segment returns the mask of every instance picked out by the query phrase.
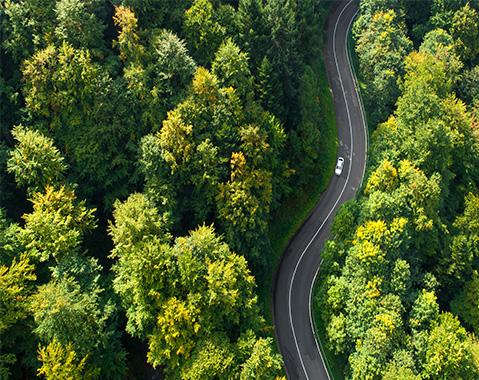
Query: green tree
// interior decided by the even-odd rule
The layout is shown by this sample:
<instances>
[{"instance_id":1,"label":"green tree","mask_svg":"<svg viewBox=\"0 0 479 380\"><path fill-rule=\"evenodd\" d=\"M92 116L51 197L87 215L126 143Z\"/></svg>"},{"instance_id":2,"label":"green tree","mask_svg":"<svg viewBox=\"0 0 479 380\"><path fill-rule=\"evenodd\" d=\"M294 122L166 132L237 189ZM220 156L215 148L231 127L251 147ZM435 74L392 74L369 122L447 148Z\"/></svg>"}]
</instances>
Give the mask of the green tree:
<instances>
[{"instance_id":1,"label":"green tree","mask_svg":"<svg viewBox=\"0 0 479 380\"><path fill-rule=\"evenodd\" d=\"M464 6L455 12L452 21L451 30L451 34L454 39L458 53L464 62L468 62L475 61L479 52L479 16L476 9L470 6L468 2Z\"/></svg>"},{"instance_id":2,"label":"green tree","mask_svg":"<svg viewBox=\"0 0 479 380\"><path fill-rule=\"evenodd\" d=\"M123 76L127 82L128 90L137 98L142 123L145 129L158 129L167 112L185 96L187 86L190 82L196 66L194 61L189 55L184 42L173 33L166 30L161 30L148 33L139 29L135 14L128 8L120 6L115 9L114 21L120 30L117 40L113 43L119 47L120 57L124 62Z\"/></svg>"},{"instance_id":3,"label":"green tree","mask_svg":"<svg viewBox=\"0 0 479 380\"><path fill-rule=\"evenodd\" d=\"M466 4L469 0L433 0L431 3L430 17L429 22L432 26L442 28L446 30L449 30L453 19L454 13Z\"/></svg>"},{"instance_id":4,"label":"green tree","mask_svg":"<svg viewBox=\"0 0 479 380\"><path fill-rule=\"evenodd\" d=\"M229 169L227 165L233 153L243 151L254 174L258 179L263 175L263 181L254 185L259 187L254 196L267 200L266 209L271 202L268 198L279 199L284 189L284 178L287 170L281 156L285 140L285 135L279 121L253 103L250 107L244 107L233 87L220 87L218 77L203 68L198 68L194 77L190 95L173 110L169 112L160 131L143 139L140 162L146 179L146 191L159 208L170 211L177 225L182 221L181 228L185 230L203 222L212 222L217 214L220 184L228 181ZM261 211L258 215L263 219L268 216ZM267 192L273 186L274 195ZM262 194L260 188L268 190Z\"/></svg>"},{"instance_id":5,"label":"green tree","mask_svg":"<svg viewBox=\"0 0 479 380\"><path fill-rule=\"evenodd\" d=\"M133 163L133 157L135 150L135 139L142 135L142 131L134 128L136 115L132 114L129 96L122 81L113 81L103 68L92 61L91 54L86 50L77 50L64 42L59 48L52 45L38 51L23 65L23 74L25 82L23 89L28 117L32 125L44 133L54 137L56 144L66 155L73 182L78 183L82 194L92 197L99 194L104 197L107 207L118 196L126 194L135 178Z\"/></svg>"},{"instance_id":6,"label":"green tree","mask_svg":"<svg viewBox=\"0 0 479 380\"><path fill-rule=\"evenodd\" d=\"M413 305L411 311L409 322L410 326L417 331L426 330L430 329L430 328L435 321L437 321L439 314L439 306L437 302L437 298L434 292L424 289L423 288L415 300Z\"/></svg>"},{"instance_id":7,"label":"green tree","mask_svg":"<svg viewBox=\"0 0 479 380\"><path fill-rule=\"evenodd\" d=\"M239 0L238 3L237 19L238 29L238 37L240 42L240 46L248 53L251 60L251 66L255 68L259 67L265 55L268 45L268 41L267 37L268 33L264 12L264 6L262 0Z\"/></svg>"},{"instance_id":8,"label":"green tree","mask_svg":"<svg viewBox=\"0 0 479 380\"><path fill-rule=\"evenodd\" d=\"M241 366L241 370L239 378L243 380L254 378L257 379L278 379L282 371L282 360L279 354L274 352L273 346L273 342L271 338L257 338L247 333L240 341L238 345L241 353L249 355Z\"/></svg>"},{"instance_id":9,"label":"green tree","mask_svg":"<svg viewBox=\"0 0 479 380\"><path fill-rule=\"evenodd\" d=\"M406 34L404 22L393 9L385 11L380 11L372 16L371 22L366 24L365 28L356 31L356 43L355 48L358 55L361 74L368 84L366 95L367 102L379 104L370 121L374 124L384 119L390 113L399 94L399 90L397 86L397 79L402 75L404 58L411 49L412 44Z\"/></svg>"},{"instance_id":10,"label":"green tree","mask_svg":"<svg viewBox=\"0 0 479 380\"><path fill-rule=\"evenodd\" d=\"M36 278L34 271L34 266L31 264L26 256L22 256L17 260L13 260L10 266L2 265L0 271L1 300L0 307L1 307L0 334L2 334L17 321L28 316L28 308L27 297L31 290L30 285Z\"/></svg>"},{"instance_id":11,"label":"green tree","mask_svg":"<svg viewBox=\"0 0 479 380\"><path fill-rule=\"evenodd\" d=\"M170 238L166 232L167 222L167 216L160 217L157 210L143 194L133 194L124 202L115 201L113 215L114 223L110 223L109 232L114 244L111 257L117 260L112 269L115 273L113 284L114 291L119 294L128 319L127 322L126 331L132 335L144 338L152 329L156 317L155 310L158 299L162 294L168 291L168 285L177 273L174 259L167 244Z\"/></svg>"},{"instance_id":12,"label":"green tree","mask_svg":"<svg viewBox=\"0 0 479 380\"><path fill-rule=\"evenodd\" d=\"M224 378L233 377L236 361L234 347L229 342L228 337L220 334L216 334L198 343L193 351L190 359L181 367L181 378L191 380L199 380L207 378Z\"/></svg>"},{"instance_id":13,"label":"green tree","mask_svg":"<svg viewBox=\"0 0 479 380\"><path fill-rule=\"evenodd\" d=\"M293 125L297 123L298 93L300 75L302 71L300 55L298 51L299 45L299 32L296 20L297 12L296 2L289 0L266 0L263 8L265 24L265 29L268 31L266 43L266 54L272 66L278 81L281 85L280 90L275 96L274 108L270 111L277 116L288 125Z\"/></svg>"},{"instance_id":14,"label":"green tree","mask_svg":"<svg viewBox=\"0 0 479 380\"><path fill-rule=\"evenodd\" d=\"M67 168L64 159L59 151L54 145L53 140L36 131L21 126L17 126L12 130L12 134L17 142L16 147L10 152L10 156L7 165L7 170L14 175L17 185L21 187L26 186L31 194L36 191L41 191L48 185L55 185L61 181Z\"/></svg>"},{"instance_id":15,"label":"green tree","mask_svg":"<svg viewBox=\"0 0 479 380\"><path fill-rule=\"evenodd\" d=\"M472 356L470 338L456 317L449 313L443 313L433 327L427 340L427 349L423 365L422 376L427 379L432 378L448 378L469 379L476 378L479 374L479 369L474 362Z\"/></svg>"},{"instance_id":16,"label":"green tree","mask_svg":"<svg viewBox=\"0 0 479 380\"><path fill-rule=\"evenodd\" d=\"M466 282L463 288L454 298L451 302L451 309L455 315L458 315L468 328L472 329L477 334L479 331L479 280L479 274L475 271L470 275L470 279Z\"/></svg>"},{"instance_id":17,"label":"green tree","mask_svg":"<svg viewBox=\"0 0 479 380\"><path fill-rule=\"evenodd\" d=\"M327 321L327 330L330 347L339 353L348 353L351 367L351 377L356 378L363 378L367 375L379 377L404 338L405 332L402 318L404 305L402 298L409 292L408 285L410 274L409 264L397 257L408 248L407 233L407 219L397 217L388 224L380 220L366 222L358 227L343 268L338 275L332 275L328 279L325 304L329 311L325 310L323 318Z\"/></svg>"},{"instance_id":18,"label":"green tree","mask_svg":"<svg viewBox=\"0 0 479 380\"><path fill-rule=\"evenodd\" d=\"M97 0L82 1L78 0L60 0L56 2L55 11L57 24L54 33L60 41L66 41L74 47L79 48L101 49L104 47L103 36L103 32L106 26L100 21L94 12L94 7L98 4Z\"/></svg>"},{"instance_id":19,"label":"green tree","mask_svg":"<svg viewBox=\"0 0 479 380\"><path fill-rule=\"evenodd\" d=\"M457 78L458 67L451 64L448 55L434 54L421 51L412 53L405 60L406 73L402 85L404 94L398 99L396 116L379 126L373 137L375 141L372 150L373 159L388 157L393 160L405 158L411 161L428 176L434 177L439 174L443 197L448 200L445 206L455 208L463 196L457 187L448 187L449 182L454 178L458 183L467 184L473 181L476 150L465 105L454 96L451 91Z\"/></svg>"},{"instance_id":20,"label":"green tree","mask_svg":"<svg viewBox=\"0 0 479 380\"><path fill-rule=\"evenodd\" d=\"M116 6L113 18L115 25L120 29L118 35L117 39L114 43L119 49L121 59L125 61L136 62L142 58L145 53L144 48L140 43L140 37L138 27L138 20L134 12L130 8L123 6Z\"/></svg>"},{"instance_id":21,"label":"green tree","mask_svg":"<svg viewBox=\"0 0 479 380\"><path fill-rule=\"evenodd\" d=\"M279 80L268 58L265 56L260 63L258 67L258 73L256 79L256 89L257 97L261 105L267 110L273 113L275 108L274 94L278 94L282 91L281 87L281 83L279 83Z\"/></svg>"},{"instance_id":22,"label":"green tree","mask_svg":"<svg viewBox=\"0 0 479 380\"><path fill-rule=\"evenodd\" d=\"M459 96L462 100L468 104L472 104L479 100L479 65L475 65L472 69L463 71L462 74L462 80L458 84L459 87L457 91Z\"/></svg>"},{"instance_id":23,"label":"green tree","mask_svg":"<svg viewBox=\"0 0 479 380\"><path fill-rule=\"evenodd\" d=\"M86 208L84 201L77 202L74 191L62 186L58 189L47 186L44 193L35 193L32 198L33 212L24 215L25 226L19 233L19 237L30 254L42 262L54 257L57 262L64 258L76 253L82 240L83 235L94 228L96 224L93 214L95 210Z\"/></svg>"},{"instance_id":24,"label":"green tree","mask_svg":"<svg viewBox=\"0 0 479 380\"><path fill-rule=\"evenodd\" d=\"M433 29L425 35L424 39L419 49L420 52L424 52L436 57L436 60L445 64L445 70L449 77L450 78L455 80L463 65L460 58L457 53L457 48L451 35L442 29Z\"/></svg>"},{"instance_id":25,"label":"green tree","mask_svg":"<svg viewBox=\"0 0 479 380\"><path fill-rule=\"evenodd\" d=\"M243 153L233 153L231 159L231 171L230 180L221 186L218 198L219 220L228 240L236 250L246 255L258 263L264 263L266 258L263 254L265 253L265 237L268 229L267 218L271 201L272 190L271 185L271 173L250 168Z\"/></svg>"},{"instance_id":26,"label":"green tree","mask_svg":"<svg viewBox=\"0 0 479 380\"><path fill-rule=\"evenodd\" d=\"M319 149L321 141L321 133L320 128L323 117L320 105L320 96L319 91L320 85L317 79L317 75L310 66L306 66L302 77L300 93L301 119L297 127L290 132L290 136L292 155L291 162L297 175L298 183L308 183L311 178L317 175L320 164L319 160L320 154Z\"/></svg>"},{"instance_id":27,"label":"green tree","mask_svg":"<svg viewBox=\"0 0 479 380\"><path fill-rule=\"evenodd\" d=\"M9 367L16 362L25 346L22 341L21 335L27 330L27 326L20 324L29 317L29 313L28 298L32 292L33 283L36 278L33 266L26 255L23 255L18 258L13 260L9 265L0 264L0 372L0 377L5 378L9 378L11 374Z\"/></svg>"},{"instance_id":28,"label":"green tree","mask_svg":"<svg viewBox=\"0 0 479 380\"><path fill-rule=\"evenodd\" d=\"M414 358L411 352L406 350L398 350L393 354L393 358L388 364L385 369L383 373L383 380L420 380L421 378L415 369L415 365Z\"/></svg>"},{"instance_id":29,"label":"green tree","mask_svg":"<svg viewBox=\"0 0 479 380\"><path fill-rule=\"evenodd\" d=\"M231 252L228 246L216 235L211 227L200 227L185 237L177 238L172 246L165 237L159 215L143 195L135 195L122 204L116 203L114 212L115 222L109 228L115 245L111 255L119 260L113 267L115 274L114 287L127 311L128 322L127 331L149 341L148 361L155 366L163 365L171 376L181 374L186 378L196 378L201 374L207 375L215 371L224 359L228 364L221 367L227 373L238 370L238 362L232 362L235 344L239 333L262 326L264 320L258 315L257 300L254 291L254 279L250 273L245 259Z\"/></svg>"},{"instance_id":30,"label":"green tree","mask_svg":"<svg viewBox=\"0 0 479 380\"><path fill-rule=\"evenodd\" d=\"M171 98L169 105L174 105L181 96L174 96L179 90L181 95L185 94L180 92L187 87L190 83L196 67L194 60L188 54L184 41L179 39L176 35L170 32L164 30L154 37L154 47L155 51L154 58L155 62L154 69L155 81L162 95Z\"/></svg>"},{"instance_id":31,"label":"green tree","mask_svg":"<svg viewBox=\"0 0 479 380\"><path fill-rule=\"evenodd\" d=\"M21 63L24 59L29 57L36 49L45 47L47 44L52 42L52 36L55 24L55 9L56 1L52 0L45 1L39 0L21 0L19 1L9 1L5 2L5 14L7 18L5 38L3 45L13 58L16 63Z\"/></svg>"},{"instance_id":32,"label":"green tree","mask_svg":"<svg viewBox=\"0 0 479 380\"><path fill-rule=\"evenodd\" d=\"M98 282L98 273L96 280L88 285L88 289L82 289L79 283L74 278L66 276L52 279L49 283L39 286L37 293L32 296L31 308L36 324L35 332L41 342L49 344L55 340L65 348L71 343L74 351L81 357L90 356L92 368L99 368L99 377L107 379L115 379L120 378L124 375L125 367L125 353L121 345L114 321L115 313L115 304L106 297L105 290Z\"/></svg>"},{"instance_id":33,"label":"green tree","mask_svg":"<svg viewBox=\"0 0 479 380\"><path fill-rule=\"evenodd\" d=\"M238 94L243 101L252 100L253 90L252 76L249 67L249 58L247 53L242 52L236 44L231 39L227 39L220 47L216 53L212 65L212 72L219 80L220 85L224 87L231 87L235 88Z\"/></svg>"},{"instance_id":34,"label":"green tree","mask_svg":"<svg viewBox=\"0 0 479 380\"><path fill-rule=\"evenodd\" d=\"M141 0L115 0L115 3L131 8L138 17L142 27L153 29L160 27L171 29L178 33L180 32L182 24L185 9L192 3L188 0L151 0L147 1Z\"/></svg>"},{"instance_id":35,"label":"green tree","mask_svg":"<svg viewBox=\"0 0 479 380\"><path fill-rule=\"evenodd\" d=\"M208 0L194 0L191 7L185 11L184 22L184 32L191 49L194 53L193 55L196 61L202 65L208 65L212 60L226 33L226 28L218 22L213 4Z\"/></svg>"},{"instance_id":36,"label":"green tree","mask_svg":"<svg viewBox=\"0 0 479 380\"><path fill-rule=\"evenodd\" d=\"M477 259L479 251L479 196L468 192L465 198L465 202L464 213L457 216L453 224L455 231L450 247L450 253L445 259L444 265L449 276L452 276L454 284L461 283L466 279L470 277L475 266L473 263Z\"/></svg>"},{"instance_id":37,"label":"green tree","mask_svg":"<svg viewBox=\"0 0 479 380\"><path fill-rule=\"evenodd\" d=\"M179 370L181 357L188 358L200 336L199 332L202 326L199 320L201 311L195 305L195 299L184 301L171 297L162 306L159 312L157 324L149 338L149 343L148 362L155 367L159 365L167 365L170 371Z\"/></svg>"}]
</instances>

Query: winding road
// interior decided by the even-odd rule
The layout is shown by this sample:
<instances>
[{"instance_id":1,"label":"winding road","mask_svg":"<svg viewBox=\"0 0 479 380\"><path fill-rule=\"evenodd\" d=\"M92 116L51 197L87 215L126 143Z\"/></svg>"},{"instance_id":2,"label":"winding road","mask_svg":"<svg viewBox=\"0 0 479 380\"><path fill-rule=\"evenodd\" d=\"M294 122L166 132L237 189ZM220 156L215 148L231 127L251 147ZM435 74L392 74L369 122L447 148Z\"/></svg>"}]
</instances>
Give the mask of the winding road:
<instances>
[{"instance_id":1,"label":"winding road","mask_svg":"<svg viewBox=\"0 0 479 380\"><path fill-rule=\"evenodd\" d=\"M321 263L320 252L329 235L333 217L341 204L354 197L362 182L365 170L367 150L367 136L365 119L355 81L347 48L348 33L357 11L357 3L353 0L340 0L334 4L326 24L326 41L324 55L326 69L333 96L338 131L339 155L345 158L344 170L341 176L333 176L326 191L322 195L313 212L292 240L284 254L276 275L273 305L273 316L277 341L284 360L287 375L289 379L331 379L320 349L320 344L315 335L312 316L312 294L314 285Z\"/></svg>"}]
</instances>

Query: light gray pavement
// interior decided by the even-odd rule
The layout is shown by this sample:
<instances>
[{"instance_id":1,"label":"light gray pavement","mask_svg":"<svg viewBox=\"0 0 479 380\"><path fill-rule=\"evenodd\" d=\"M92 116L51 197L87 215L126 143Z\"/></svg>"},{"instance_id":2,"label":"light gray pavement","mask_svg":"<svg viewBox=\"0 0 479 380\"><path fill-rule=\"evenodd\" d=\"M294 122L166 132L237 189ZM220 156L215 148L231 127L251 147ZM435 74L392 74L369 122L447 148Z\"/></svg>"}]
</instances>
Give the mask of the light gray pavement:
<instances>
[{"instance_id":1,"label":"light gray pavement","mask_svg":"<svg viewBox=\"0 0 479 380\"><path fill-rule=\"evenodd\" d=\"M320 252L329 235L332 219L341 204L354 197L361 184L366 163L367 145L367 135L365 123L348 56L347 47L348 31L357 11L357 2L348 0L340 0L333 7L327 21L324 56L326 69L334 100L339 142L338 154L346 159L341 177L333 176L327 189L323 194L311 215L289 244L277 272L273 297L273 318L278 345L283 357L288 379L316 379L325 380L330 379L312 328L311 297L315 278L318 272L321 260Z\"/></svg>"}]
</instances>

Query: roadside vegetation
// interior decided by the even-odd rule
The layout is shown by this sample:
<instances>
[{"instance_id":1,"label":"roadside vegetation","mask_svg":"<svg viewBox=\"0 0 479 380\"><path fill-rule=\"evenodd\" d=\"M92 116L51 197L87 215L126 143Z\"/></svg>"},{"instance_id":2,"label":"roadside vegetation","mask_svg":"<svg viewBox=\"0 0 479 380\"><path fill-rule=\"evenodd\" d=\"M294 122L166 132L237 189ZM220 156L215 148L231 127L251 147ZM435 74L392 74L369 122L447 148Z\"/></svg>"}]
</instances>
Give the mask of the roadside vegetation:
<instances>
[{"instance_id":1,"label":"roadside vegetation","mask_svg":"<svg viewBox=\"0 0 479 380\"><path fill-rule=\"evenodd\" d=\"M343 205L334 221L331 238L323 252L324 261L315 296L317 326L326 333L323 342L334 356L328 358L343 369L339 378L364 379L475 379L479 377L479 363L477 353L478 314L479 200L479 155L477 69L479 61L478 2L456 1L389 2L363 0L360 4L360 13L352 29L368 119L374 130L371 136L369 166L363 190L358 198Z\"/></svg>"},{"instance_id":2,"label":"roadside vegetation","mask_svg":"<svg viewBox=\"0 0 479 380\"><path fill-rule=\"evenodd\" d=\"M0 378L93 379L146 378L147 362L169 379L266 379L283 378L282 361L275 346L268 313L272 274L279 255L328 182L336 151L334 116L321 56L325 4L319 0L179 0L117 0L110 2L98 0L11 0L0 4Z\"/></svg>"}]
</instances>

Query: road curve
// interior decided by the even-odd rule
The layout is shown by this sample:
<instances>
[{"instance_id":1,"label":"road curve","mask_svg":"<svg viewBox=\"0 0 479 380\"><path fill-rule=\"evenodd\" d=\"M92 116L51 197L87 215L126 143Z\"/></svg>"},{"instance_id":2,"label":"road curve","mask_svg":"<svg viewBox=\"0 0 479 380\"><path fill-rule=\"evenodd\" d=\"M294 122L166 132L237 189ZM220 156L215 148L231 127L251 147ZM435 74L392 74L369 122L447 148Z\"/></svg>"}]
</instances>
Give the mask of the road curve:
<instances>
[{"instance_id":1,"label":"road curve","mask_svg":"<svg viewBox=\"0 0 479 380\"><path fill-rule=\"evenodd\" d=\"M311 300L314 282L318 273L321 262L320 252L329 235L332 219L341 204L354 197L361 184L366 164L367 144L366 125L347 50L347 40L350 27L357 11L357 3L353 0L339 0L333 7L326 23L326 41L324 53L325 65L333 97L338 131L339 155L345 158L344 170L341 176L333 176L326 191L322 195L313 212L292 240L284 254L277 272L273 297L273 316L276 335L280 351L283 356L286 372L289 379L315 379L326 380L330 378L314 332L311 311Z\"/></svg>"}]
</instances>

